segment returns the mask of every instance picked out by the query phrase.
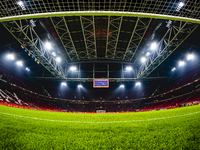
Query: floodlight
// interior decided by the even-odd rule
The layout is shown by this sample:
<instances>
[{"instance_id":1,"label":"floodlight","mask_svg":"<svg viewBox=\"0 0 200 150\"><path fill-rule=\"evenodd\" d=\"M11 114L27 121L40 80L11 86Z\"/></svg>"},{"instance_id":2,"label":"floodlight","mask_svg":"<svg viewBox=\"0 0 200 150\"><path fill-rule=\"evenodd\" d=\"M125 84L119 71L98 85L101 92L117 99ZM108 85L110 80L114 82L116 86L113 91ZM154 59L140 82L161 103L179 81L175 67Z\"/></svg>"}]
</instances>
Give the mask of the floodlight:
<instances>
[{"instance_id":1,"label":"floodlight","mask_svg":"<svg viewBox=\"0 0 200 150\"><path fill-rule=\"evenodd\" d=\"M192 54L188 54L187 56L187 60L193 60L194 59L194 55Z\"/></svg>"},{"instance_id":2,"label":"floodlight","mask_svg":"<svg viewBox=\"0 0 200 150\"><path fill-rule=\"evenodd\" d=\"M78 88L82 88L83 87L80 83L78 86Z\"/></svg>"},{"instance_id":3,"label":"floodlight","mask_svg":"<svg viewBox=\"0 0 200 150\"><path fill-rule=\"evenodd\" d=\"M17 4L19 5L23 5L23 2L22 1L18 1Z\"/></svg>"},{"instance_id":4,"label":"floodlight","mask_svg":"<svg viewBox=\"0 0 200 150\"><path fill-rule=\"evenodd\" d=\"M120 88L124 88L125 87L122 83L120 86Z\"/></svg>"},{"instance_id":5,"label":"floodlight","mask_svg":"<svg viewBox=\"0 0 200 150\"><path fill-rule=\"evenodd\" d=\"M52 54L55 58L56 54L55 51L54 53L53 51Z\"/></svg>"},{"instance_id":6,"label":"floodlight","mask_svg":"<svg viewBox=\"0 0 200 150\"><path fill-rule=\"evenodd\" d=\"M36 25L34 20L32 18L30 21L31 26L34 28Z\"/></svg>"},{"instance_id":7,"label":"floodlight","mask_svg":"<svg viewBox=\"0 0 200 150\"><path fill-rule=\"evenodd\" d=\"M178 11L179 13L180 9L186 4L183 2L179 2L177 6L176 11Z\"/></svg>"},{"instance_id":8,"label":"floodlight","mask_svg":"<svg viewBox=\"0 0 200 150\"><path fill-rule=\"evenodd\" d=\"M61 62L61 58L60 57L56 57L56 60L59 64Z\"/></svg>"},{"instance_id":9,"label":"floodlight","mask_svg":"<svg viewBox=\"0 0 200 150\"><path fill-rule=\"evenodd\" d=\"M182 8L185 4L183 2L179 2L178 7Z\"/></svg>"},{"instance_id":10,"label":"floodlight","mask_svg":"<svg viewBox=\"0 0 200 150\"><path fill-rule=\"evenodd\" d=\"M155 50L157 47L157 43L154 42L153 44L152 42L150 46L151 50Z\"/></svg>"},{"instance_id":11,"label":"floodlight","mask_svg":"<svg viewBox=\"0 0 200 150\"><path fill-rule=\"evenodd\" d=\"M172 71L175 71L176 70L175 66L173 69L172 67Z\"/></svg>"},{"instance_id":12,"label":"floodlight","mask_svg":"<svg viewBox=\"0 0 200 150\"><path fill-rule=\"evenodd\" d=\"M45 44L45 48L49 50L52 48L52 47L51 43L47 42Z\"/></svg>"},{"instance_id":13,"label":"floodlight","mask_svg":"<svg viewBox=\"0 0 200 150\"><path fill-rule=\"evenodd\" d=\"M24 69L29 72L31 70L27 67Z\"/></svg>"},{"instance_id":14,"label":"floodlight","mask_svg":"<svg viewBox=\"0 0 200 150\"><path fill-rule=\"evenodd\" d=\"M18 1L17 4L23 9L21 10L26 10L24 3L22 1Z\"/></svg>"},{"instance_id":15,"label":"floodlight","mask_svg":"<svg viewBox=\"0 0 200 150\"><path fill-rule=\"evenodd\" d=\"M147 52L146 55L147 58L150 54L150 52Z\"/></svg>"},{"instance_id":16,"label":"floodlight","mask_svg":"<svg viewBox=\"0 0 200 150\"><path fill-rule=\"evenodd\" d=\"M75 66L71 66L70 69L71 71L75 71L77 68Z\"/></svg>"},{"instance_id":17,"label":"floodlight","mask_svg":"<svg viewBox=\"0 0 200 150\"><path fill-rule=\"evenodd\" d=\"M67 83L66 82L62 82L61 85L63 86L67 86Z\"/></svg>"},{"instance_id":18,"label":"floodlight","mask_svg":"<svg viewBox=\"0 0 200 150\"><path fill-rule=\"evenodd\" d=\"M169 20L165 23L167 23L166 27L169 28L171 27L172 21L173 20Z\"/></svg>"},{"instance_id":19,"label":"floodlight","mask_svg":"<svg viewBox=\"0 0 200 150\"><path fill-rule=\"evenodd\" d=\"M140 82L135 82L137 83L134 85L139 86L142 84Z\"/></svg>"},{"instance_id":20,"label":"floodlight","mask_svg":"<svg viewBox=\"0 0 200 150\"><path fill-rule=\"evenodd\" d=\"M128 66L126 68L127 71L131 71L132 69L132 67Z\"/></svg>"},{"instance_id":21,"label":"floodlight","mask_svg":"<svg viewBox=\"0 0 200 150\"><path fill-rule=\"evenodd\" d=\"M147 59L144 57L142 57L141 60L142 63L146 62Z\"/></svg>"},{"instance_id":22,"label":"floodlight","mask_svg":"<svg viewBox=\"0 0 200 150\"><path fill-rule=\"evenodd\" d=\"M23 62L22 61L18 61L15 63L19 66L23 66Z\"/></svg>"},{"instance_id":23,"label":"floodlight","mask_svg":"<svg viewBox=\"0 0 200 150\"><path fill-rule=\"evenodd\" d=\"M183 61L179 61L179 65L180 67L185 65L185 62Z\"/></svg>"},{"instance_id":24,"label":"floodlight","mask_svg":"<svg viewBox=\"0 0 200 150\"><path fill-rule=\"evenodd\" d=\"M14 54L8 54L7 57L8 59L12 60L16 59L15 58Z\"/></svg>"}]
</instances>

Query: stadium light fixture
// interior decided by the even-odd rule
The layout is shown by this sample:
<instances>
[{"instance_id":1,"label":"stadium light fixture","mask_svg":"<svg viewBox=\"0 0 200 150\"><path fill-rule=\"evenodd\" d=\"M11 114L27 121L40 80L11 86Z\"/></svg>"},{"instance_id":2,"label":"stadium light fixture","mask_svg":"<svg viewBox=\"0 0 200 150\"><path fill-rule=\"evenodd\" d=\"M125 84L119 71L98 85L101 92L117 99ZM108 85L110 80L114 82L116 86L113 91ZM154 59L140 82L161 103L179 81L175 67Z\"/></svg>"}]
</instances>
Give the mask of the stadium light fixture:
<instances>
[{"instance_id":1,"label":"stadium light fixture","mask_svg":"<svg viewBox=\"0 0 200 150\"><path fill-rule=\"evenodd\" d=\"M7 57L8 59L12 60L16 59L15 58L14 54L8 54Z\"/></svg>"},{"instance_id":2,"label":"stadium light fixture","mask_svg":"<svg viewBox=\"0 0 200 150\"><path fill-rule=\"evenodd\" d=\"M127 66L126 69L128 71L132 71L132 67L131 66Z\"/></svg>"},{"instance_id":3,"label":"stadium light fixture","mask_svg":"<svg viewBox=\"0 0 200 150\"><path fill-rule=\"evenodd\" d=\"M31 18L30 23L32 27L32 28L36 27L35 21L32 19Z\"/></svg>"},{"instance_id":4,"label":"stadium light fixture","mask_svg":"<svg viewBox=\"0 0 200 150\"><path fill-rule=\"evenodd\" d=\"M157 44L158 43L154 42L153 43L152 42L150 46L151 50L155 50L157 48Z\"/></svg>"},{"instance_id":5,"label":"stadium light fixture","mask_svg":"<svg viewBox=\"0 0 200 150\"><path fill-rule=\"evenodd\" d=\"M21 8L22 10L26 10L26 8L23 2L22 1L18 1L17 3Z\"/></svg>"},{"instance_id":6,"label":"stadium light fixture","mask_svg":"<svg viewBox=\"0 0 200 150\"><path fill-rule=\"evenodd\" d=\"M169 20L165 23L167 23L166 27L169 28L171 27L172 21L173 20Z\"/></svg>"},{"instance_id":7,"label":"stadium light fixture","mask_svg":"<svg viewBox=\"0 0 200 150\"><path fill-rule=\"evenodd\" d=\"M179 61L179 67L186 65L185 64L185 62L183 61Z\"/></svg>"},{"instance_id":8,"label":"stadium light fixture","mask_svg":"<svg viewBox=\"0 0 200 150\"><path fill-rule=\"evenodd\" d=\"M47 42L45 44L45 48L49 50L52 48L52 47L51 43Z\"/></svg>"},{"instance_id":9,"label":"stadium light fixture","mask_svg":"<svg viewBox=\"0 0 200 150\"><path fill-rule=\"evenodd\" d=\"M176 70L175 66L173 69L172 67L172 71L175 71Z\"/></svg>"},{"instance_id":10,"label":"stadium light fixture","mask_svg":"<svg viewBox=\"0 0 200 150\"><path fill-rule=\"evenodd\" d=\"M187 56L187 60L193 60L194 59L194 55L192 54L188 54Z\"/></svg>"},{"instance_id":11,"label":"stadium light fixture","mask_svg":"<svg viewBox=\"0 0 200 150\"><path fill-rule=\"evenodd\" d=\"M181 2L177 5L182 8L185 4L182 2Z\"/></svg>"},{"instance_id":12,"label":"stadium light fixture","mask_svg":"<svg viewBox=\"0 0 200 150\"><path fill-rule=\"evenodd\" d=\"M150 52L147 52L146 55L147 58L150 54Z\"/></svg>"},{"instance_id":13,"label":"stadium light fixture","mask_svg":"<svg viewBox=\"0 0 200 150\"><path fill-rule=\"evenodd\" d=\"M141 82L135 82L137 83L134 85L139 86L141 85Z\"/></svg>"},{"instance_id":14,"label":"stadium light fixture","mask_svg":"<svg viewBox=\"0 0 200 150\"><path fill-rule=\"evenodd\" d=\"M82 88L83 87L80 83L78 86L78 88Z\"/></svg>"},{"instance_id":15,"label":"stadium light fixture","mask_svg":"<svg viewBox=\"0 0 200 150\"><path fill-rule=\"evenodd\" d=\"M24 69L29 72L31 70L27 67Z\"/></svg>"},{"instance_id":16,"label":"stadium light fixture","mask_svg":"<svg viewBox=\"0 0 200 150\"><path fill-rule=\"evenodd\" d=\"M123 83L122 85L121 83L120 88L124 88L125 87Z\"/></svg>"},{"instance_id":17,"label":"stadium light fixture","mask_svg":"<svg viewBox=\"0 0 200 150\"><path fill-rule=\"evenodd\" d=\"M146 62L147 59L144 57L142 57L141 60L142 63Z\"/></svg>"},{"instance_id":18,"label":"stadium light fixture","mask_svg":"<svg viewBox=\"0 0 200 150\"><path fill-rule=\"evenodd\" d=\"M22 65L23 67L23 62L21 61L17 61L16 64L21 67Z\"/></svg>"},{"instance_id":19,"label":"stadium light fixture","mask_svg":"<svg viewBox=\"0 0 200 150\"><path fill-rule=\"evenodd\" d=\"M56 57L56 60L59 64L61 62L61 58L60 57Z\"/></svg>"},{"instance_id":20,"label":"stadium light fixture","mask_svg":"<svg viewBox=\"0 0 200 150\"><path fill-rule=\"evenodd\" d=\"M185 4L184 2L179 2L177 6L176 10L178 13Z\"/></svg>"},{"instance_id":21,"label":"stadium light fixture","mask_svg":"<svg viewBox=\"0 0 200 150\"><path fill-rule=\"evenodd\" d=\"M70 69L71 71L75 71L77 68L75 66L71 66Z\"/></svg>"},{"instance_id":22,"label":"stadium light fixture","mask_svg":"<svg viewBox=\"0 0 200 150\"><path fill-rule=\"evenodd\" d=\"M17 4L19 5L23 5L23 2L22 1L18 1Z\"/></svg>"},{"instance_id":23,"label":"stadium light fixture","mask_svg":"<svg viewBox=\"0 0 200 150\"><path fill-rule=\"evenodd\" d=\"M54 52L52 52L52 54L55 58L56 57L56 53Z\"/></svg>"},{"instance_id":24,"label":"stadium light fixture","mask_svg":"<svg viewBox=\"0 0 200 150\"><path fill-rule=\"evenodd\" d=\"M66 82L62 82L61 85L63 86L67 86L67 83Z\"/></svg>"}]
</instances>

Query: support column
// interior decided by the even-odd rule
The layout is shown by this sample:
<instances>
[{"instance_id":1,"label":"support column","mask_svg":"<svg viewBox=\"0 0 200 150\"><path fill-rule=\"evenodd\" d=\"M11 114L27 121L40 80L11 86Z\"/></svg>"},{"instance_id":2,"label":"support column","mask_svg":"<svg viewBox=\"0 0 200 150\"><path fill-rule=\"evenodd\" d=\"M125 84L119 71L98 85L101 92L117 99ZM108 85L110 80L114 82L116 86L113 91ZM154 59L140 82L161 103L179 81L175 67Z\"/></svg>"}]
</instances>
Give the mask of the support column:
<instances>
[{"instance_id":1,"label":"support column","mask_svg":"<svg viewBox=\"0 0 200 150\"><path fill-rule=\"evenodd\" d=\"M122 66L121 78L124 78L124 74L123 63Z\"/></svg>"},{"instance_id":2,"label":"support column","mask_svg":"<svg viewBox=\"0 0 200 150\"><path fill-rule=\"evenodd\" d=\"M93 63L93 80L95 77L95 63Z\"/></svg>"},{"instance_id":3,"label":"support column","mask_svg":"<svg viewBox=\"0 0 200 150\"><path fill-rule=\"evenodd\" d=\"M109 64L107 64L107 77L109 80Z\"/></svg>"},{"instance_id":4,"label":"support column","mask_svg":"<svg viewBox=\"0 0 200 150\"><path fill-rule=\"evenodd\" d=\"M79 69L78 74L78 78L81 78L81 74L80 67L81 69L81 64L79 64Z\"/></svg>"}]
</instances>

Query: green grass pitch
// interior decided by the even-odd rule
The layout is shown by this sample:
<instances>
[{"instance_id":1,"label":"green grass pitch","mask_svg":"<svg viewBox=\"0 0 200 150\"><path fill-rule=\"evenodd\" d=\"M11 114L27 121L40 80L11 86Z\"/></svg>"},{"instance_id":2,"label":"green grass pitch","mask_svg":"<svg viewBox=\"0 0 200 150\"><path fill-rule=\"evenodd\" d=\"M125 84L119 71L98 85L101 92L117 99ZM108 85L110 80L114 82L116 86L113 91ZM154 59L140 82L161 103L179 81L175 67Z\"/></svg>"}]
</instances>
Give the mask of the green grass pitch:
<instances>
[{"instance_id":1,"label":"green grass pitch","mask_svg":"<svg viewBox=\"0 0 200 150\"><path fill-rule=\"evenodd\" d=\"M59 150L68 149L78 149L76 150L85 149L93 150L100 149L152 149L200 149L200 105L189 107L158 111L133 113L84 114L76 113L67 113L51 112L30 110L15 108L4 106L0 106L0 149L44 149L48 150L53 149L61 149Z\"/></svg>"}]
</instances>

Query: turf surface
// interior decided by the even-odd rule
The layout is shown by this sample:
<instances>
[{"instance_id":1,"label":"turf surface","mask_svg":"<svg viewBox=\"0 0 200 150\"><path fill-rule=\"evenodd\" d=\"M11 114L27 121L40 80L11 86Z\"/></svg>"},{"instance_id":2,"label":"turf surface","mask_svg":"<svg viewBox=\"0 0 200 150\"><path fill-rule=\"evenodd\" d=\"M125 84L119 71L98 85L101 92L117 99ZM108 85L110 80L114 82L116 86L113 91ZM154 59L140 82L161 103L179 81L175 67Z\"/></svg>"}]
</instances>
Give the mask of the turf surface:
<instances>
[{"instance_id":1,"label":"turf surface","mask_svg":"<svg viewBox=\"0 0 200 150\"><path fill-rule=\"evenodd\" d=\"M48 112L22 109L3 106L0 106L0 149L76 149L153 149L200 149L200 105L198 106L193 106L189 107L158 111L134 113L104 114L90 114L68 113Z\"/></svg>"}]
</instances>

